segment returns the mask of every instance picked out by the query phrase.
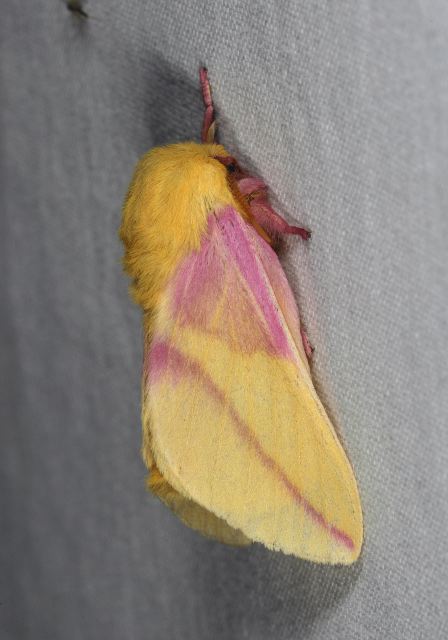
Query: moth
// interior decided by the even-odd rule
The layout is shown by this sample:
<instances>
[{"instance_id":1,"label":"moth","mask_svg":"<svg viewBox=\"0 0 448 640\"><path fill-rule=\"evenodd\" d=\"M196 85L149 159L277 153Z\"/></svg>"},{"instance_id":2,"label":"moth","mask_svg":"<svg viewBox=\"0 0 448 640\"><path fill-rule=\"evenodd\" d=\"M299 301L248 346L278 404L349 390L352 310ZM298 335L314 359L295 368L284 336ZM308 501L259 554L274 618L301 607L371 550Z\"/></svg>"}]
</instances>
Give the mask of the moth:
<instances>
[{"instance_id":1,"label":"moth","mask_svg":"<svg viewBox=\"0 0 448 640\"><path fill-rule=\"evenodd\" d=\"M270 205L267 185L258 177L250 176L225 147L215 142L215 116L207 70L199 70L205 109L201 143L190 141L152 149L138 161L124 204L120 235L125 247L124 268L132 279L132 297L143 309L144 351L142 387L143 458L149 470L148 488L174 511L184 523L207 536L232 545L247 545L256 540L271 549L319 563L350 564L359 557L363 538L362 510L355 477L347 456L312 383L309 360L312 350L301 325L295 301L272 243L280 234L295 234L307 240L309 232L303 228L289 225Z\"/></svg>"}]
</instances>

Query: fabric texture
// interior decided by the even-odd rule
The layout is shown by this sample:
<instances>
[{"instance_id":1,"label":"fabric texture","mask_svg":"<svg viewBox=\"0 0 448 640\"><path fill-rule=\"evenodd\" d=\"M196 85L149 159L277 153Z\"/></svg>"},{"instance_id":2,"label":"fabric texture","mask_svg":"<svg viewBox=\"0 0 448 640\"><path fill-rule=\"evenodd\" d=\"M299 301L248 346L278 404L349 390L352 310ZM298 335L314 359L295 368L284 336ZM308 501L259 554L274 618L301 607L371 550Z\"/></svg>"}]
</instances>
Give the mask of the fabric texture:
<instances>
[{"instance_id":1,"label":"fabric texture","mask_svg":"<svg viewBox=\"0 0 448 640\"><path fill-rule=\"evenodd\" d=\"M428 3L285 0L281 2L91 0L84 6L91 17L84 22L68 12L64 2L9 2L1 10L2 158L0 258L2 303L1 326L1 518L0 625L3 639L233 639L268 640L390 638L445 638L448 633L448 374L448 258L448 5L441 0ZM153 145L199 137L203 114L197 76L199 64L207 64L216 102L220 139L241 163L267 182L282 215L313 230L309 245L289 237L280 257L298 302L314 349L313 376L320 395L342 433L359 482L365 518L365 542L361 560L353 567L319 566L261 548L233 549L205 539L187 528L145 491L140 451L140 371L142 355L140 310L129 301L117 234L123 198L137 158Z\"/></svg>"}]
</instances>

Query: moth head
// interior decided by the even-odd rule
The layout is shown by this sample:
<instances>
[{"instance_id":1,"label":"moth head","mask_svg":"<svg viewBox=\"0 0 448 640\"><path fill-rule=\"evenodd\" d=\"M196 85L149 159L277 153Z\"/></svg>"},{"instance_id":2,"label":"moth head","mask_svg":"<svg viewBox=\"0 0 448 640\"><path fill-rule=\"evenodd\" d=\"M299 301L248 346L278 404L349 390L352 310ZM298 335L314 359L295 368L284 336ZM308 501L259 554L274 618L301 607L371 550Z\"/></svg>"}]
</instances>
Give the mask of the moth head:
<instances>
[{"instance_id":1,"label":"moth head","mask_svg":"<svg viewBox=\"0 0 448 640\"><path fill-rule=\"evenodd\" d=\"M234 157L230 155L222 156L217 155L214 156L217 161L225 167L228 177L234 180L244 173L243 172L237 161Z\"/></svg>"}]
</instances>

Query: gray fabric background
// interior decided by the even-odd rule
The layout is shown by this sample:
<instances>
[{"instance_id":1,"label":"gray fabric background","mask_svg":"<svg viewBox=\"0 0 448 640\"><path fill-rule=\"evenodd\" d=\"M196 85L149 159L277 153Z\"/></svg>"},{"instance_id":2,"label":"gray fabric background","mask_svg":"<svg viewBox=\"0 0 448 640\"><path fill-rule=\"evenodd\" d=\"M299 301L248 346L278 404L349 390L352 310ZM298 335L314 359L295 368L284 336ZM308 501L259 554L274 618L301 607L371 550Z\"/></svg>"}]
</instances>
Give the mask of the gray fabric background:
<instances>
[{"instance_id":1,"label":"gray fabric background","mask_svg":"<svg viewBox=\"0 0 448 640\"><path fill-rule=\"evenodd\" d=\"M3 638L19 640L144 640L355 638L439 639L448 634L448 375L446 362L448 346L448 6L445 0L281 2L91 0L86 6L92 18L81 24L58 1L8 2L1 8L2 160L0 255L1 289L1 525L0 620ZM254 546L248 550L229 549L192 533L144 490L144 468L140 459L139 386L141 351L140 312L129 300L117 235L121 203L137 157L153 145L199 136L202 115L196 70L201 62L208 65L219 114L221 140L245 163L268 181L282 213L314 230L310 245L288 239L281 257L316 350L313 376L325 403L342 430L359 480L365 514L366 539L361 561L351 569L318 566Z\"/></svg>"}]
</instances>

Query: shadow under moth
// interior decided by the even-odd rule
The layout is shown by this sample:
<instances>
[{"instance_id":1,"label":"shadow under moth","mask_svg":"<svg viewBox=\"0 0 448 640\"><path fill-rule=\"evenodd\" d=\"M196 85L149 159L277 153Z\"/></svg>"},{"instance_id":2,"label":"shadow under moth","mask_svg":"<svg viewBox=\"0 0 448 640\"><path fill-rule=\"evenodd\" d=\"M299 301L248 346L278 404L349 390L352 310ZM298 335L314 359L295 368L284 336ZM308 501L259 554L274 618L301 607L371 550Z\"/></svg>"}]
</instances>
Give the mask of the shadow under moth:
<instances>
[{"instance_id":1,"label":"shadow under moth","mask_svg":"<svg viewBox=\"0 0 448 640\"><path fill-rule=\"evenodd\" d=\"M207 536L228 544L243 545L256 541L270 548L320 563L349 564L358 559L363 539L362 509L353 469L312 383L308 361L312 350L301 325L295 300L272 244L280 234L296 234L306 240L310 232L289 224L270 206L267 186L260 178L249 175L215 138L215 117L207 71L201 68L200 79L205 108L201 143L185 142L152 149L138 161L125 201L120 235L125 247L124 267L132 279L132 297L143 308L144 348L142 391L143 458L149 470L148 487L188 525Z\"/></svg>"}]
</instances>

